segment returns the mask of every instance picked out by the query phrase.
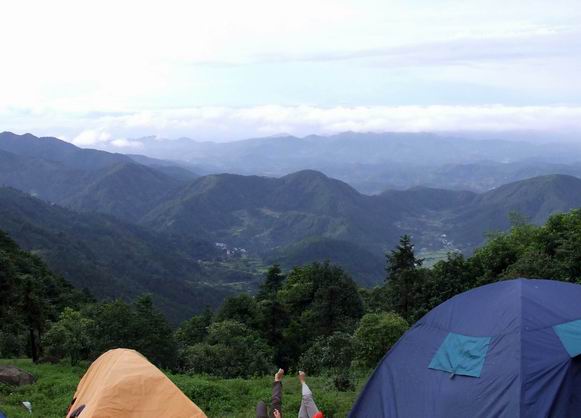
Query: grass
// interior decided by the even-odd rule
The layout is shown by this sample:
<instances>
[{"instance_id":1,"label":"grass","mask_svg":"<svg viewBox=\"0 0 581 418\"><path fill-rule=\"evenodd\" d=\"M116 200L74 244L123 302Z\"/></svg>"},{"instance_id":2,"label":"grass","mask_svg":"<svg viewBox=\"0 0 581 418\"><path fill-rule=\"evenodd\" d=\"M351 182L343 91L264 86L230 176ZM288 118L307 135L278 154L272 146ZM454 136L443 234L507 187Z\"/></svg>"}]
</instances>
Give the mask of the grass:
<instances>
[{"instance_id":1,"label":"grass","mask_svg":"<svg viewBox=\"0 0 581 418\"><path fill-rule=\"evenodd\" d=\"M31 418L22 405L22 401L31 401L33 408L33 417L52 418L63 418L77 385L85 370L87 365L72 367L66 362L55 365L45 364L35 365L29 360L0 360L0 364L11 364L33 373L38 380L32 385L16 388L0 384L0 409L7 414L9 418ZM269 403L272 377L245 379L222 379L200 376L168 374L180 389L205 411L208 417L255 418L255 406L259 399ZM352 391L340 392L335 389L332 377L309 377L308 383L315 396L316 403L325 413L325 417L345 417L350 409L365 380L364 375L356 378L356 389ZM290 417L297 415L300 403L300 386L296 378L286 376L283 388L283 413Z\"/></svg>"}]
</instances>

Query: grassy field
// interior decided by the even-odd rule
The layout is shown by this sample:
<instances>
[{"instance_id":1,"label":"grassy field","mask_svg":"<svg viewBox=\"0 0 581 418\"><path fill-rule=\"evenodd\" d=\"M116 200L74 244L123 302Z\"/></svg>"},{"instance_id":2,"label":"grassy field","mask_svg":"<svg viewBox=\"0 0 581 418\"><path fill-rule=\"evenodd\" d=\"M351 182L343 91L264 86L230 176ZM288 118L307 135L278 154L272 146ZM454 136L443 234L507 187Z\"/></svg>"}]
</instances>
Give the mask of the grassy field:
<instances>
[{"instance_id":1,"label":"grassy field","mask_svg":"<svg viewBox=\"0 0 581 418\"><path fill-rule=\"evenodd\" d=\"M35 365L29 360L0 360L0 364L11 364L33 373L37 379L35 384L18 388L13 388L0 384L0 409L7 414L9 418L32 417L21 405L22 401L30 401L33 406L33 417L46 418L63 418L77 385L85 370L86 365L73 367L65 363L54 365L47 364ZM254 418L255 404L260 400L269 401L272 377L249 379L219 379L200 376L177 375L167 374L198 406L204 410L209 417ZM311 377L308 382L315 396L315 400L327 417L345 417L350 409L357 394L364 382L364 377L356 378L356 390L344 392L336 391L331 378L321 377ZM284 386L283 411L289 417L296 416L300 402L300 385L295 377L286 376Z\"/></svg>"}]
</instances>

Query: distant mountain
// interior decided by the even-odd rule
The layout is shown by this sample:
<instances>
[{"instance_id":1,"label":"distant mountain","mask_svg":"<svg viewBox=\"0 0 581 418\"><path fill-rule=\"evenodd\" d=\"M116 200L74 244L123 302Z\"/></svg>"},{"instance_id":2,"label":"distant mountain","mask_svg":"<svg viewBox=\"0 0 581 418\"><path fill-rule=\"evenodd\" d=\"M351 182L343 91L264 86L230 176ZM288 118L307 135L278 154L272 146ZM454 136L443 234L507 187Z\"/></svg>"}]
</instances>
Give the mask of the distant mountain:
<instances>
[{"instance_id":1,"label":"distant mountain","mask_svg":"<svg viewBox=\"0 0 581 418\"><path fill-rule=\"evenodd\" d=\"M135 221L152 209L170 194L197 177L194 173L168 162L135 156L131 158L125 155L80 148L55 138L38 138L30 134L17 135L4 131L0 136L0 185L14 187L46 200L83 211L93 211L113 215L128 221ZM148 164L140 164L135 161L140 160Z\"/></svg>"},{"instance_id":2,"label":"distant mountain","mask_svg":"<svg viewBox=\"0 0 581 418\"><path fill-rule=\"evenodd\" d=\"M117 163L130 162L131 160L128 156L96 150L79 148L71 144L53 137L45 137L39 138L30 134L19 135L9 132L2 132L0 135L0 149L23 157L36 158L59 163L64 167L71 169L91 170L98 169Z\"/></svg>"},{"instance_id":3,"label":"distant mountain","mask_svg":"<svg viewBox=\"0 0 581 418\"><path fill-rule=\"evenodd\" d=\"M493 160L517 155L524 144L496 142L497 150L487 141L470 141L419 134L345 134L332 137L285 137L250 140L234 144L197 144L200 159L228 164L236 160L241 164L261 162L263 170L284 171L296 164L307 165L319 161L344 173L351 169L365 179L367 166L399 171L407 183L440 184L450 177L452 187L461 187L462 181L490 188L500 182L510 183L482 193L437 187L417 186L403 190L388 190L372 196L361 193L350 185L316 170L301 170L278 177L234 174L215 174L196 177L190 166L141 156L127 156L77 148L56 139L0 133L0 182L41 198L44 202L10 189L2 189L0 229L5 228L23 247L39 252L53 268L79 287L86 286L102 297L131 296L144 291L155 292L163 305L176 317L195 308L189 302L202 302L206 291L219 295L208 299L211 304L230 291L252 288L264 263L278 262L287 267L312 260L329 260L343 265L360 283L371 284L383 279L383 256L403 234L411 234L421 253L442 255L451 250L470 251L484 241L486 231L507 229L511 211L517 211L540 224L552 213L581 206L581 181L573 176L551 175L510 182L512 178L546 170L576 170L577 164L544 163L541 154L548 158L569 151L569 162L577 156L575 148L553 151L540 144L525 151L530 160L508 163ZM443 165L420 172L430 154ZM192 141L184 139L176 142L185 152ZM462 158L473 162L453 163ZM157 147L164 147L163 141L155 141ZM363 164L345 163L359 159Z\"/></svg>"},{"instance_id":4,"label":"distant mountain","mask_svg":"<svg viewBox=\"0 0 581 418\"><path fill-rule=\"evenodd\" d=\"M262 177L224 174L203 177L195 181L143 218L143 224L159 230L180 231L191 231L211 237L215 241L221 241L260 252L270 251L274 248L291 244L310 237L321 237L356 242L362 246L379 250L396 239L399 232L393 225L393 220L397 213L391 213L397 206L386 200L375 199L361 194L346 184L315 171L302 171L278 179Z\"/></svg>"},{"instance_id":5,"label":"distant mountain","mask_svg":"<svg viewBox=\"0 0 581 418\"><path fill-rule=\"evenodd\" d=\"M545 162L538 159L527 160L505 163L490 161L485 161L455 165L447 165L433 170L422 179L424 185L432 187L443 187L449 189L458 189L477 191L481 192L490 190L509 183L539 176L558 174L563 174L581 177L581 163L574 163L568 164Z\"/></svg>"},{"instance_id":6,"label":"distant mountain","mask_svg":"<svg viewBox=\"0 0 581 418\"><path fill-rule=\"evenodd\" d=\"M171 161L152 158L141 155L127 154L134 162L154 169L178 180L192 180L199 177L195 167L187 163L176 161Z\"/></svg>"},{"instance_id":7,"label":"distant mountain","mask_svg":"<svg viewBox=\"0 0 581 418\"><path fill-rule=\"evenodd\" d=\"M451 215L444 218L443 222L450 225L451 235L466 247L473 248L482 243L482 237L486 232L506 230L510 226L509 217L509 212L516 212L532 223L537 224L543 224L553 213L564 212L581 207L581 180L575 177L563 175L548 175L508 184L486 193L479 195L468 204L457 208Z\"/></svg>"},{"instance_id":8,"label":"distant mountain","mask_svg":"<svg viewBox=\"0 0 581 418\"><path fill-rule=\"evenodd\" d=\"M185 184L185 182L148 167L131 162L113 165L103 169L86 174L79 180L82 185L73 193L66 197L59 200L59 204L81 211L93 211L113 215L123 220L134 221L139 219L166 199Z\"/></svg>"},{"instance_id":9,"label":"distant mountain","mask_svg":"<svg viewBox=\"0 0 581 418\"><path fill-rule=\"evenodd\" d=\"M197 260L212 260L219 255L214 245L191 237L175 236L149 231L139 226L122 222L109 216L93 214L82 214L43 202L14 189L0 188L0 229L6 232L22 247L42 257L51 268L79 288L87 288L98 298L132 298L144 293L152 293L157 303L173 321L183 320L207 306L217 306L225 296L235 291L240 291L240 287L233 288L225 281L232 281L231 272L214 269L209 271ZM238 281L247 281L248 286L254 286L253 277L238 273Z\"/></svg>"},{"instance_id":10,"label":"distant mountain","mask_svg":"<svg viewBox=\"0 0 581 418\"><path fill-rule=\"evenodd\" d=\"M242 247L258 253L267 259L292 260L283 262L290 265L293 259L303 259L309 248L317 254L325 243L348 242L378 257L391 248L403 233L411 234L422 251L470 250L484 242L486 231L503 230L509 227L510 212L518 212L537 224L543 223L550 214L581 206L581 180L571 176L555 175L538 177L506 185L492 191L480 194L469 192L418 187L403 191L388 191L376 196L363 195L344 183L327 177L315 171L303 171L276 179L252 176L226 175L213 175L200 178L146 215L141 223L158 230L189 231L229 245ZM285 259L285 251L290 251Z\"/></svg>"},{"instance_id":11,"label":"distant mountain","mask_svg":"<svg viewBox=\"0 0 581 418\"><path fill-rule=\"evenodd\" d=\"M226 172L236 174L278 177L306 169L314 169L346 182L363 193L374 194L389 189L405 189L416 186L423 186L460 190L485 191L509 182L540 175L561 173L581 176L581 147L574 142L554 144L549 142L553 137L545 138L546 144L537 139L530 143L520 141L487 138L481 135L476 139L465 139L460 134L400 133L364 133L346 132L329 136L312 135L302 138L286 135L221 143L195 141L190 139L166 140L151 137L139 139L143 144L142 152L151 157L182 161L195 166L198 173L207 174ZM472 175L467 171L473 165L479 175ZM555 171L560 166L568 171Z\"/></svg>"},{"instance_id":12,"label":"distant mountain","mask_svg":"<svg viewBox=\"0 0 581 418\"><path fill-rule=\"evenodd\" d=\"M384 269L385 265L385 256L366 250L353 242L324 238L309 238L275 250L266 257L267 264L278 264L287 269L317 261L322 262L331 260L336 264L340 265L364 286L373 286L385 279Z\"/></svg>"}]
</instances>

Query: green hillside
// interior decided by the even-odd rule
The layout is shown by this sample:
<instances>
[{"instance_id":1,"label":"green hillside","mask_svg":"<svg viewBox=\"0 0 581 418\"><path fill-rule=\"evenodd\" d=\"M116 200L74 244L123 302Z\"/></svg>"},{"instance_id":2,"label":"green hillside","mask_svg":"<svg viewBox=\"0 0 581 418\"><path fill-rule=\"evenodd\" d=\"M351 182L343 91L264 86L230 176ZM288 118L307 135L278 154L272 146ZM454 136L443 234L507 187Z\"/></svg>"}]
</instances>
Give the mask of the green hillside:
<instances>
[{"instance_id":1,"label":"green hillside","mask_svg":"<svg viewBox=\"0 0 581 418\"><path fill-rule=\"evenodd\" d=\"M372 286L381 282L383 274L383 268L385 261L383 256L379 256L350 242L324 238L309 238L275 250L267 255L265 261L269 264L278 264L287 269L297 266L317 262L323 262L330 259L336 264L340 265L355 278L357 278L358 283L364 286Z\"/></svg>"},{"instance_id":2,"label":"green hillside","mask_svg":"<svg viewBox=\"0 0 581 418\"><path fill-rule=\"evenodd\" d=\"M563 175L550 175L530 179L508 184L478 196L466 206L460 207L444 218L443 223L448 225L450 235L456 240L467 248L474 248L482 243L482 238L487 232L502 231L510 227L509 213L514 212L522 216L528 221L538 225L543 223L553 214L581 207L581 180L575 177Z\"/></svg>"},{"instance_id":3,"label":"green hillside","mask_svg":"<svg viewBox=\"0 0 581 418\"><path fill-rule=\"evenodd\" d=\"M151 212L142 220L144 224L159 230L190 231L202 231L215 240L250 249L261 251L291 244L312 237L319 237L353 241L365 247L374 247L377 252L387 243L395 241L399 232L392 223L396 213L391 213L392 207L391 203L360 194L345 183L327 177L317 171L303 171L277 179L261 177L224 174L202 177Z\"/></svg>"},{"instance_id":4,"label":"green hillside","mask_svg":"<svg viewBox=\"0 0 581 418\"><path fill-rule=\"evenodd\" d=\"M63 276L78 288L87 289L98 298L121 298L131 299L143 293L153 293L156 301L173 321L181 320L203 309L206 305L217 306L228 293L241 291L240 286L233 287L225 282L246 282L247 286L253 287L253 277L244 272L238 272L238 280L233 280L231 271L215 266L209 272L198 260L211 260L220 255L212 244L193 238L155 233L133 224L126 223L105 215L83 214L52 205L13 189L0 188L0 229L6 231L24 248L42 257L52 269Z\"/></svg>"},{"instance_id":5,"label":"green hillside","mask_svg":"<svg viewBox=\"0 0 581 418\"><path fill-rule=\"evenodd\" d=\"M168 198L183 185L185 181L174 178L152 168L130 162L118 164L93 172L84 175L80 182L82 184L76 192L70 193L66 197L59 200L59 204L84 212L97 212L112 215L124 220L131 222L138 220L155 207Z\"/></svg>"}]
</instances>

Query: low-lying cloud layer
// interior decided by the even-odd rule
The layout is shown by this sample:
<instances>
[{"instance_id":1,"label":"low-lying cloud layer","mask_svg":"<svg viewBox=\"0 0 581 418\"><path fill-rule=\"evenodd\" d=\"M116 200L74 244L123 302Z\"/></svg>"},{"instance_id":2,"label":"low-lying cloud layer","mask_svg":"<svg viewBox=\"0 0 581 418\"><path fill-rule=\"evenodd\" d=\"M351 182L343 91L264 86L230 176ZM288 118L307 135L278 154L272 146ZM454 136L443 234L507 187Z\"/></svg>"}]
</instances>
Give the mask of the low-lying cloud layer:
<instances>
[{"instance_id":1,"label":"low-lying cloud layer","mask_svg":"<svg viewBox=\"0 0 581 418\"><path fill-rule=\"evenodd\" d=\"M140 146L139 137L152 135L162 138L188 137L199 140L227 141L285 133L300 136L315 134L327 135L346 131L367 132L439 132L462 131L500 132L507 131L531 131L565 133L581 133L581 107L563 106L412 106L374 106L348 107L284 106L272 105L240 108L226 107L201 107L169 110L126 112L122 113L73 115L67 120L62 118L51 121L51 112L22 115L19 132L31 131L36 134L60 136L80 146L89 147L105 146L137 150Z\"/></svg>"}]
</instances>

